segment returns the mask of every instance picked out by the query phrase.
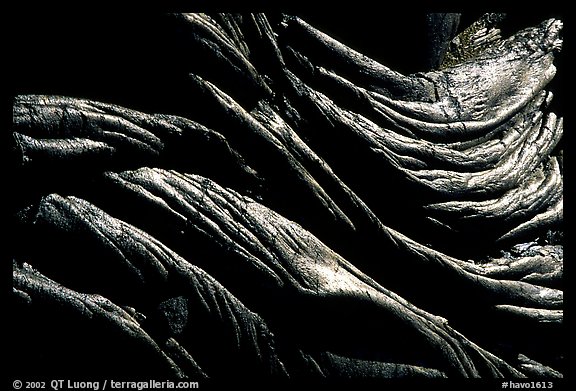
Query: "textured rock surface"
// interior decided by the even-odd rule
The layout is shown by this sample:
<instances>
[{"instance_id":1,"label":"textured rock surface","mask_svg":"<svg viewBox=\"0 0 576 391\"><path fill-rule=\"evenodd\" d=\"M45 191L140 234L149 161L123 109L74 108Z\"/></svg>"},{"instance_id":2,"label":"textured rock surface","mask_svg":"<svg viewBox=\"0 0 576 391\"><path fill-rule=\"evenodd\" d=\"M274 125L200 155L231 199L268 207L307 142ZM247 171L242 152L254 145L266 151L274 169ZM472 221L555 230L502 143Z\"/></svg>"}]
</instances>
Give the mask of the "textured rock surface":
<instances>
[{"instance_id":1,"label":"textured rock surface","mask_svg":"<svg viewBox=\"0 0 576 391\"><path fill-rule=\"evenodd\" d=\"M152 51L164 46L172 55L158 75L135 72L127 85L174 83L154 88L174 94L130 93L108 84L106 94L93 85L75 86L68 95L43 87L14 97L11 159L15 181L10 205L12 238L9 247L13 264L13 373L178 377L194 379L379 379L405 377L559 378L564 373L562 213L563 209L562 116L550 110L553 94L546 89L556 73L555 56L561 49L561 21L550 19L506 37L496 26L507 21L503 15L487 14L466 30L460 14L430 14L426 19L430 70L407 75L394 71L297 16L274 14L177 14L149 18L156 28Z\"/></svg>"}]
</instances>

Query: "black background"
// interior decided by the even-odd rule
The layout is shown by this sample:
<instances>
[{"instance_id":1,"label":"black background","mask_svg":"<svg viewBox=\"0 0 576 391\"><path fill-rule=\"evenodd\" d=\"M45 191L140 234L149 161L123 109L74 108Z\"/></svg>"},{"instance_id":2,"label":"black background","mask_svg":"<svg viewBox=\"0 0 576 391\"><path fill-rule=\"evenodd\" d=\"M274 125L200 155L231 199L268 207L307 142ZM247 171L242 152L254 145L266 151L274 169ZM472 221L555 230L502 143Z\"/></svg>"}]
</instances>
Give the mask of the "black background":
<instances>
[{"instance_id":1,"label":"black background","mask_svg":"<svg viewBox=\"0 0 576 391\"><path fill-rule=\"evenodd\" d=\"M19 12L5 16L10 26L7 54L4 60L8 68L5 89L8 98L18 94L50 94L83 97L113 103L148 112L167 111L186 111L186 101L178 108L171 104L187 94L181 81L188 69L177 61L179 56L163 34L163 19L157 12L83 12L71 13ZM359 51L402 73L427 71L424 47L425 37L425 12L420 10L410 12L403 9L399 11L367 10L354 7L343 10L297 10L299 15L312 24ZM556 58L557 74L549 88L555 91L553 110L560 116L564 115L568 77L564 75L568 71L567 54L572 43L566 40L563 52ZM539 11L528 14L509 13L502 29L505 37L524 27L534 25L547 18L554 17L569 21L567 14L561 11ZM460 30L479 17L482 12L473 11L463 14ZM170 97L162 107L162 96ZM500 389L496 383L489 389ZM572 137L568 135L564 142ZM565 28L570 31L570 24ZM10 106L5 107L11 112Z\"/></svg>"}]
</instances>

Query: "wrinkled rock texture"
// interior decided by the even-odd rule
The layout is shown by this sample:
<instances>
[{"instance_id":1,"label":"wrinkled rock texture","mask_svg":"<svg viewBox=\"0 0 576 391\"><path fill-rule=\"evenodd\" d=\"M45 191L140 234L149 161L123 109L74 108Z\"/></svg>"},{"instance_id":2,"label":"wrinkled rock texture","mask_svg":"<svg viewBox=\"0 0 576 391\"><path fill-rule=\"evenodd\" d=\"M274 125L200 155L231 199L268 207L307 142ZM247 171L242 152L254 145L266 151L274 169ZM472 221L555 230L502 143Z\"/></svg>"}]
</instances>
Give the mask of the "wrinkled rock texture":
<instances>
[{"instance_id":1,"label":"wrinkled rock texture","mask_svg":"<svg viewBox=\"0 0 576 391\"><path fill-rule=\"evenodd\" d=\"M13 374L146 377L151 378L303 380L415 378L561 378L565 372L563 314L563 119L552 95L561 87L553 83L562 44L562 21L550 18L505 34L506 14L485 14L469 26L460 14L429 14L420 21L427 34L413 50L428 53L417 72L399 72L301 15L194 13L125 17L129 27L119 28L114 18L85 26L86 37L69 39L86 46L57 54L39 48L38 68L55 56L60 70L51 75L32 72L14 96L10 160L12 176L9 223L13 278L11 313L12 367ZM81 22L70 21L69 30L61 25L54 30L74 34Z\"/></svg>"}]
</instances>

